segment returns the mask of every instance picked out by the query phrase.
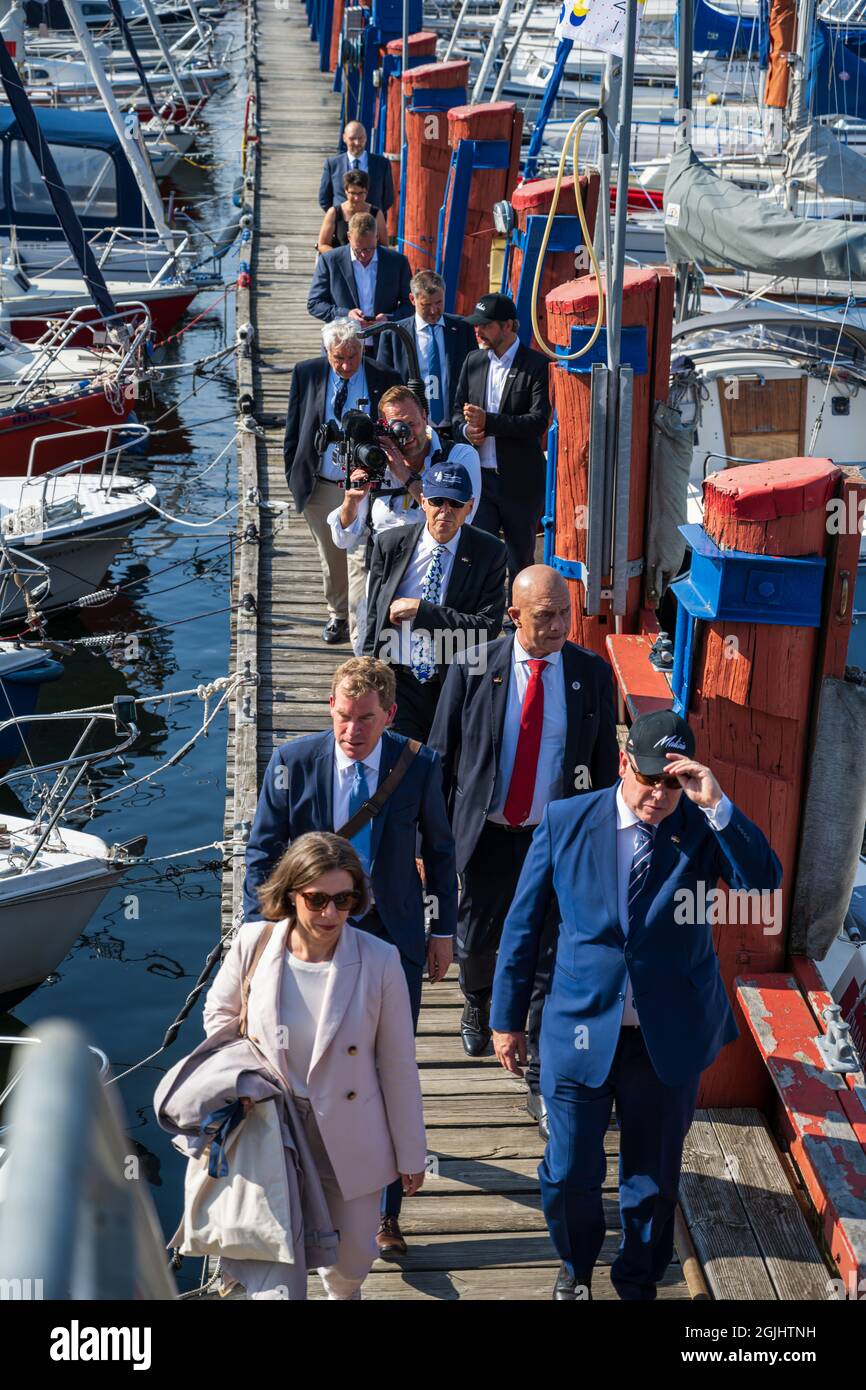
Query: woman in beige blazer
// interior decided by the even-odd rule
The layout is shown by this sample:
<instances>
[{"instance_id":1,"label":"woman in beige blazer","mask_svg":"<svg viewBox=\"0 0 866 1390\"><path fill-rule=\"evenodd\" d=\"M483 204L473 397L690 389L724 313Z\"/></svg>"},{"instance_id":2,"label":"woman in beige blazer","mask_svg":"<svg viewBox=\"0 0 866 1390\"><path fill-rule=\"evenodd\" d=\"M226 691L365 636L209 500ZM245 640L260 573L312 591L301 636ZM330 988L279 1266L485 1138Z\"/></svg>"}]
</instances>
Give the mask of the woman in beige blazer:
<instances>
[{"instance_id":1,"label":"woman in beige blazer","mask_svg":"<svg viewBox=\"0 0 866 1390\"><path fill-rule=\"evenodd\" d=\"M294 1094L319 1169L333 1224L341 1236L337 1264L318 1270L330 1299L360 1298L360 1288L375 1257L381 1189L401 1175L407 1196L422 1185L426 1160L426 1140L409 997L397 949L347 924L347 916L367 910L367 887L362 865L350 843L337 835L316 832L299 837L284 854L259 894L264 918L275 923L248 985L247 1033ZM208 1035L232 1020L240 1022L243 988L267 922L255 922L240 929L205 1000L204 1025ZM306 1297L306 1276L301 1257L294 1266L224 1260L221 1267L229 1282L241 1283L251 1297Z\"/></svg>"}]
</instances>

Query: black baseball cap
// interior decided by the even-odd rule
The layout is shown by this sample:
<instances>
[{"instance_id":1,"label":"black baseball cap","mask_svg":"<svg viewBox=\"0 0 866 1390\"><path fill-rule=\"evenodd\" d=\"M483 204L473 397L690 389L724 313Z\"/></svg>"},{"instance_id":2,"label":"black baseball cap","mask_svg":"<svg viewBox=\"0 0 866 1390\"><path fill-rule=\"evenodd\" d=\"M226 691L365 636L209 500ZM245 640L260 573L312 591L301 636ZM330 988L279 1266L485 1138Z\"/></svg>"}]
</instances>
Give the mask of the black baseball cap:
<instances>
[{"instance_id":1,"label":"black baseball cap","mask_svg":"<svg viewBox=\"0 0 866 1390\"><path fill-rule=\"evenodd\" d=\"M422 494L427 499L443 497L464 504L473 498L473 488L471 479L467 469L461 465L450 465L446 463L434 467L424 478L422 484Z\"/></svg>"},{"instance_id":2,"label":"black baseball cap","mask_svg":"<svg viewBox=\"0 0 866 1390\"><path fill-rule=\"evenodd\" d=\"M473 326L495 322L504 322L518 319L517 307L513 300L507 296L499 293L492 293L482 297L476 304L474 312L466 317L466 322Z\"/></svg>"},{"instance_id":3,"label":"black baseball cap","mask_svg":"<svg viewBox=\"0 0 866 1390\"><path fill-rule=\"evenodd\" d=\"M693 758L695 750L695 736L688 723L671 709L654 711L640 716L632 724L626 744L626 751L633 759L639 772L650 777L664 773L668 765L666 753L675 753L684 757Z\"/></svg>"}]
</instances>

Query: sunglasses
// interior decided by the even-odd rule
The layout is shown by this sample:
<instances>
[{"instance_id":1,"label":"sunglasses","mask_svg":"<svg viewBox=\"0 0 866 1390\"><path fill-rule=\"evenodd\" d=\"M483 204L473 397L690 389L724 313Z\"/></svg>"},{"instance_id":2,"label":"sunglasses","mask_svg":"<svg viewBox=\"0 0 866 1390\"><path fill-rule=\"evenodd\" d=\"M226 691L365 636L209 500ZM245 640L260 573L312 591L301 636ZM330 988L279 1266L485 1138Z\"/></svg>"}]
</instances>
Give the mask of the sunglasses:
<instances>
[{"instance_id":1,"label":"sunglasses","mask_svg":"<svg viewBox=\"0 0 866 1390\"><path fill-rule=\"evenodd\" d=\"M354 890L346 890L332 895L322 892L306 892L298 890L306 905L311 911L324 911L332 901L338 911L351 911L359 906L361 899L360 894Z\"/></svg>"},{"instance_id":2,"label":"sunglasses","mask_svg":"<svg viewBox=\"0 0 866 1390\"><path fill-rule=\"evenodd\" d=\"M465 504L452 499L437 497L427 499L430 506L435 509L441 509L446 508L452 511L458 510Z\"/></svg>"},{"instance_id":3,"label":"sunglasses","mask_svg":"<svg viewBox=\"0 0 866 1390\"><path fill-rule=\"evenodd\" d=\"M666 790L681 790L681 784L678 778L662 774L647 775L640 772L633 761L629 759L630 765L638 783L647 787L653 787L662 784Z\"/></svg>"}]
</instances>

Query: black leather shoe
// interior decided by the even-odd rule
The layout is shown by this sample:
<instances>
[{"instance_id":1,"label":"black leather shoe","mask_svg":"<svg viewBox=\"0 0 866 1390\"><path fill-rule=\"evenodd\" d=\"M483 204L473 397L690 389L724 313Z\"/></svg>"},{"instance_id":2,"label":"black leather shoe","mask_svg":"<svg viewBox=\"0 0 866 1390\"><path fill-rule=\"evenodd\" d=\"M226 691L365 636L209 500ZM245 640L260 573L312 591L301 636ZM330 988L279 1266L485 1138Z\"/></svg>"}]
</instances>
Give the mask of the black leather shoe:
<instances>
[{"instance_id":1,"label":"black leather shoe","mask_svg":"<svg viewBox=\"0 0 866 1390\"><path fill-rule=\"evenodd\" d=\"M466 1002L461 1019L461 1034L464 1050L469 1056L476 1057L484 1055L488 1048L491 1041L491 1032L487 1023L487 1015L485 1011Z\"/></svg>"},{"instance_id":2,"label":"black leather shoe","mask_svg":"<svg viewBox=\"0 0 866 1390\"><path fill-rule=\"evenodd\" d=\"M530 1089L527 1094L526 1110L537 1121L540 1138L546 1143L549 1139L548 1115L546 1104L542 1095L538 1092Z\"/></svg>"},{"instance_id":3,"label":"black leather shoe","mask_svg":"<svg viewBox=\"0 0 866 1390\"><path fill-rule=\"evenodd\" d=\"M560 1267L553 1289L552 1297L553 1301L592 1301L592 1296L589 1281L581 1284L568 1270L564 1262Z\"/></svg>"},{"instance_id":4,"label":"black leather shoe","mask_svg":"<svg viewBox=\"0 0 866 1390\"><path fill-rule=\"evenodd\" d=\"M349 626L348 621L331 618L325 626L322 632L322 640L328 644L336 644L346 642L349 636Z\"/></svg>"}]
</instances>

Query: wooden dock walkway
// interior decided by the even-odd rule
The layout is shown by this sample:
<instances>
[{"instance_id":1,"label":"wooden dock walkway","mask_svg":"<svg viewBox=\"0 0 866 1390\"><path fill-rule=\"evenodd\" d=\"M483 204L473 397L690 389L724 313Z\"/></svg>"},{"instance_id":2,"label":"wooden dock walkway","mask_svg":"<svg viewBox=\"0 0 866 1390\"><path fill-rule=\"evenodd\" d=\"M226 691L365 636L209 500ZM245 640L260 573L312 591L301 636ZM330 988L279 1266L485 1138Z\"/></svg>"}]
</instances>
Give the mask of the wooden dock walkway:
<instances>
[{"instance_id":1,"label":"wooden dock walkway","mask_svg":"<svg viewBox=\"0 0 866 1390\"><path fill-rule=\"evenodd\" d=\"M291 507L283 469L282 432L292 364L320 351L320 326L306 314L306 301L320 219L317 196L322 160L338 146L340 103L310 41L302 3L290 0L289 9L266 4L258 7L258 121L261 149L251 151L250 169L258 163L257 187L246 192L256 205L257 223L251 289L238 292L238 324L250 318L256 329L255 349L240 369L240 392L251 391L256 417L269 424L261 433L242 436L239 452L242 533L253 525L259 537L244 542L235 579L235 599L248 605L235 616L232 665L259 672L259 687L249 694L229 738L226 832L238 838L252 819L260 777L275 745L297 735L326 727L331 671L350 649L325 647L320 635L325 616L317 555L308 528ZM364 1299L549 1300L557 1263L541 1212L536 1170L543 1148L534 1123L525 1112L523 1087L503 1072L493 1058L467 1059L458 1036L460 997L453 969L452 978L437 986L425 985L417 1045L432 1168L421 1194L405 1204L401 1223L411 1248L400 1264L377 1263L364 1288ZM593 1288L594 1298L615 1298L608 1271L620 1239L617 1199L617 1130L610 1128L605 1188L608 1234ZM223 932L229 931L238 906L244 861L238 855L223 888ZM659 1293L665 1300L691 1297L680 1264L674 1262ZM322 1296L316 1279L310 1296ZM256 84L253 63L247 77Z\"/></svg>"}]
</instances>

